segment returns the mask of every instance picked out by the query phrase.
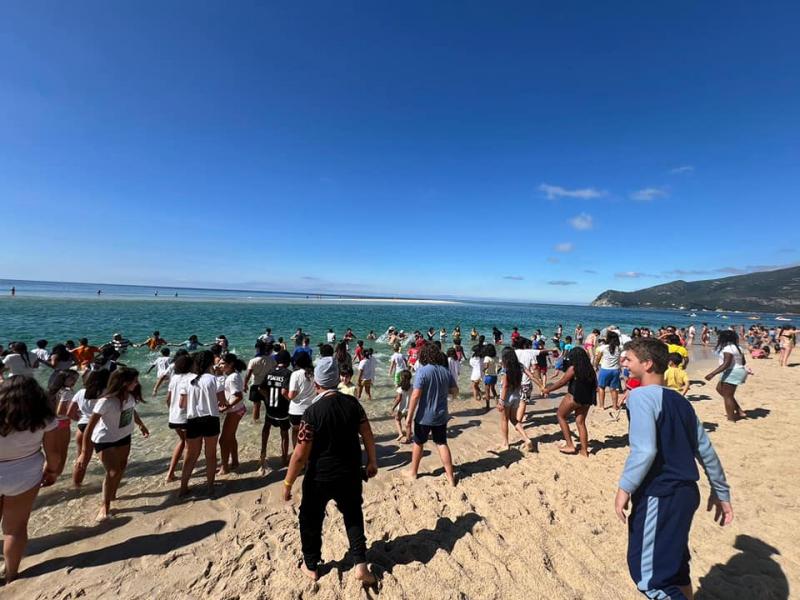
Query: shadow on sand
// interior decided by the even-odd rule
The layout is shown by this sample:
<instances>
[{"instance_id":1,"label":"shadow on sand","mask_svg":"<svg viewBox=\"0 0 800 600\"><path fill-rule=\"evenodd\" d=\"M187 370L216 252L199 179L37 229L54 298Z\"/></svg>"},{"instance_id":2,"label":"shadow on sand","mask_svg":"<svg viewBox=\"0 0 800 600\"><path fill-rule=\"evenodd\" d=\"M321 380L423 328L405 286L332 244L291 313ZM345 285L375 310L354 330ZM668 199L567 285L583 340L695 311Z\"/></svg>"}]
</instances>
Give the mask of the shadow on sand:
<instances>
[{"instance_id":1,"label":"shadow on sand","mask_svg":"<svg viewBox=\"0 0 800 600\"><path fill-rule=\"evenodd\" d=\"M714 565L707 574L699 579L699 587L695 595L696 600L755 600L760 599L789 600L789 584L787 578L780 565L771 556L780 554L779 550L759 539L748 535L739 534L733 546L741 552L729 559L727 563Z\"/></svg>"}]
</instances>

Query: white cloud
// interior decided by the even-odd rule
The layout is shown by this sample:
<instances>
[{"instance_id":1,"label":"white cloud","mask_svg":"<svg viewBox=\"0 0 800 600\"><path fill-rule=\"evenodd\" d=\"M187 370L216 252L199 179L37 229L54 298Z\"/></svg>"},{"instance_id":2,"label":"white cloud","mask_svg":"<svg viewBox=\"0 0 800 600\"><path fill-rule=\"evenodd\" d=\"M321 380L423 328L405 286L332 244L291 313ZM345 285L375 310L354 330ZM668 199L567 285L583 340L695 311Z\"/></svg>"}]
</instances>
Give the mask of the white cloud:
<instances>
[{"instance_id":1,"label":"white cloud","mask_svg":"<svg viewBox=\"0 0 800 600\"><path fill-rule=\"evenodd\" d=\"M524 280L524 277L520 276L512 275L507 275L502 277L506 280L510 280L519 281Z\"/></svg>"},{"instance_id":2,"label":"white cloud","mask_svg":"<svg viewBox=\"0 0 800 600\"><path fill-rule=\"evenodd\" d=\"M693 166L689 165L685 165L674 168L669 171L672 174L681 174L690 173L695 170Z\"/></svg>"},{"instance_id":3,"label":"white cloud","mask_svg":"<svg viewBox=\"0 0 800 600\"><path fill-rule=\"evenodd\" d=\"M554 280L552 281L547 281L548 285L559 286L568 286L577 284L577 282L575 281L563 280Z\"/></svg>"},{"instance_id":4,"label":"white cloud","mask_svg":"<svg viewBox=\"0 0 800 600\"><path fill-rule=\"evenodd\" d=\"M556 199L564 197L568 198L587 199L592 199L605 196L607 192L593 188L568 189L558 186L542 183L538 189L545 194L548 199Z\"/></svg>"},{"instance_id":5,"label":"white cloud","mask_svg":"<svg viewBox=\"0 0 800 600\"><path fill-rule=\"evenodd\" d=\"M558 258L554 257L549 257L545 260L549 263L552 264L556 264L560 262L560 261Z\"/></svg>"},{"instance_id":6,"label":"white cloud","mask_svg":"<svg viewBox=\"0 0 800 600\"><path fill-rule=\"evenodd\" d=\"M573 228L577 230L591 230L594 224L592 216L586 213L580 213L580 214L572 218L568 221Z\"/></svg>"},{"instance_id":7,"label":"white cloud","mask_svg":"<svg viewBox=\"0 0 800 600\"><path fill-rule=\"evenodd\" d=\"M621 279L636 279L646 277L658 277L658 275L632 271L627 271L625 272L617 272L614 276Z\"/></svg>"},{"instance_id":8,"label":"white cloud","mask_svg":"<svg viewBox=\"0 0 800 600\"><path fill-rule=\"evenodd\" d=\"M651 201L660 198L666 197L669 195L667 191L662 188L647 187L636 191L630 194L630 198L637 201Z\"/></svg>"},{"instance_id":9,"label":"white cloud","mask_svg":"<svg viewBox=\"0 0 800 600\"><path fill-rule=\"evenodd\" d=\"M571 252L574 248L573 244L569 242L563 242L565 243L560 243L553 247L556 252L565 253Z\"/></svg>"}]
</instances>

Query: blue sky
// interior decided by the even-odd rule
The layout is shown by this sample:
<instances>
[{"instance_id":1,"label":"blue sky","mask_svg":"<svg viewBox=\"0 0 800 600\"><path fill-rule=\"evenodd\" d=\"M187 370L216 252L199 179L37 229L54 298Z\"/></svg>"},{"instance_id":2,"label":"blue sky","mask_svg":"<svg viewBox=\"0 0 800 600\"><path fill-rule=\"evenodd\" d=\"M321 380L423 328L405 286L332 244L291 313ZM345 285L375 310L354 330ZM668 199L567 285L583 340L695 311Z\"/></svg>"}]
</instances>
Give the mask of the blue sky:
<instances>
[{"instance_id":1,"label":"blue sky","mask_svg":"<svg viewBox=\"0 0 800 600\"><path fill-rule=\"evenodd\" d=\"M799 262L796 198L800 181L800 47L796 42L798 3L691 2L653 3L319 2L170 2L7 2L0 5L0 182L5 252L0 253L0 277L35 279L381 293L400 293L582 302L609 288L632 290L677 278L698 279Z\"/></svg>"}]
</instances>

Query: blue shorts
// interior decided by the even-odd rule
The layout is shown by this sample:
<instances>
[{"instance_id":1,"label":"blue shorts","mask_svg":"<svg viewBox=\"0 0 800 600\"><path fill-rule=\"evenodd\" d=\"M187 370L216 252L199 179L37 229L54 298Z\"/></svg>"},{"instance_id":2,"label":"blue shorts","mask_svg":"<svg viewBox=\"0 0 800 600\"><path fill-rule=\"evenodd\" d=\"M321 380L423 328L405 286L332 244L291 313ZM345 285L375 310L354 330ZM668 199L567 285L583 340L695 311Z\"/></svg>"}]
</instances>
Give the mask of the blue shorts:
<instances>
[{"instance_id":1,"label":"blue shorts","mask_svg":"<svg viewBox=\"0 0 800 600\"><path fill-rule=\"evenodd\" d=\"M618 390L620 389L620 373L619 369L600 369L598 376L598 386L601 390L607 387Z\"/></svg>"},{"instance_id":2,"label":"blue shorts","mask_svg":"<svg viewBox=\"0 0 800 600\"><path fill-rule=\"evenodd\" d=\"M690 584L690 577L688 539L693 517L699 505L700 497L697 485L693 483L676 488L673 494L659 497L641 495L633 499L632 510L628 520L629 537L627 559L630 574L638 589L649 598L686 599L678 587Z\"/></svg>"},{"instance_id":3,"label":"blue shorts","mask_svg":"<svg viewBox=\"0 0 800 600\"><path fill-rule=\"evenodd\" d=\"M495 385L497 382L497 376L495 375L485 375L484 378L484 384L487 385Z\"/></svg>"}]
</instances>

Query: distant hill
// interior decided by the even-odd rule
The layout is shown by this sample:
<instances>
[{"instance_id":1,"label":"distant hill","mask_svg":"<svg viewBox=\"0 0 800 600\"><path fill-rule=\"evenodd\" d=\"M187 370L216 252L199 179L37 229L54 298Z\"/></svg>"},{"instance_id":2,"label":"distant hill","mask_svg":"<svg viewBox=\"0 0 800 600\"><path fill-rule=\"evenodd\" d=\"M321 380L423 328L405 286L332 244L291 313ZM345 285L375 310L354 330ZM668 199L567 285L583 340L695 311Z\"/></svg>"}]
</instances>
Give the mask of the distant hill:
<instances>
[{"instance_id":1,"label":"distant hill","mask_svg":"<svg viewBox=\"0 0 800 600\"><path fill-rule=\"evenodd\" d=\"M645 307L679 309L699 309L752 312L800 313L800 266L772 271L765 271L716 279L688 282L680 280L631 292L608 290L599 295L591 304L592 306Z\"/></svg>"}]
</instances>

